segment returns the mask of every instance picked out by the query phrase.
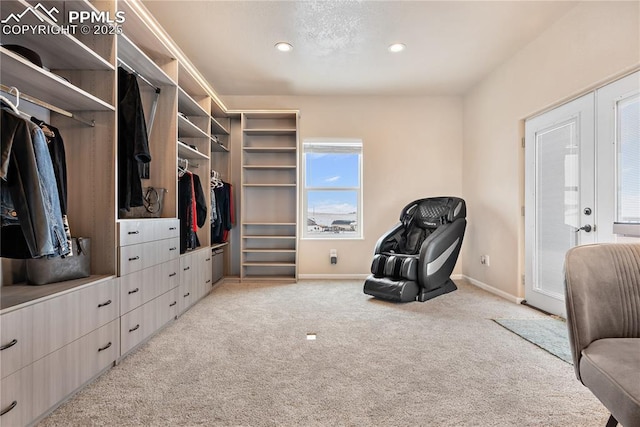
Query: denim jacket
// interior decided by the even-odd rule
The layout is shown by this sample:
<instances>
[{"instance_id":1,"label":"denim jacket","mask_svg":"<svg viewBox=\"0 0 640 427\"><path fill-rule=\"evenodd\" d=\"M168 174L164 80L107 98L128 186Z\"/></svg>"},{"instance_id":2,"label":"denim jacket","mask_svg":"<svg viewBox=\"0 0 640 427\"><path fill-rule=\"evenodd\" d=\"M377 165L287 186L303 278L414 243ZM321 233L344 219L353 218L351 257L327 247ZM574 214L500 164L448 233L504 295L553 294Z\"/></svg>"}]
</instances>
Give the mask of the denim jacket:
<instances>
[{"instance_id":1,"label":"denim jacket","mask_svg":"<svg viewBox=\"0 0 640 427\"><path fill-rule=\"evenodd\" d=\"M15 230L19 224L22 235L32 258L67 255L70 250L65 234L55 176L51 159L43 132L37 125L26 120L5 108L2 107L1 116L2 127L1 132L2 158L8 157L8 164L1 171L2 184L0 203L0 216L2 228L2 256L10 256L12 245L20 246L18 242L8 240L8 236L16 238ZM5 233L5 229L14 231Z\"/></svg>"}]
</instances>

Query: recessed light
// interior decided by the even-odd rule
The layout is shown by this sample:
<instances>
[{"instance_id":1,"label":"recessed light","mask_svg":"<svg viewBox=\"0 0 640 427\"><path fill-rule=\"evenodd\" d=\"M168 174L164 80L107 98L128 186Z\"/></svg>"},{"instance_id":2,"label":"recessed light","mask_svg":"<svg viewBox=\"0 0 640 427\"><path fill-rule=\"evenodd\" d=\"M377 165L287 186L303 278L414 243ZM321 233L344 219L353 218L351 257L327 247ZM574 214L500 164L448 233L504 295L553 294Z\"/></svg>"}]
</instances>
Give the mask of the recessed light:
<instances>
[{"instance_id":1,"label":"recessed light","mask_svg":"<svg viewBox=\"0 0 640 427\"><path fill-rule=\"evenodd\" d=\"M406 48L406 46L404 44L400 43L397 43L389 45L388 50L391 52L396 53L404 51Z\"/></svg>"},{"instance_id":2,"label":"recessed light","mask_svg":"<svg viewBox=\"0 0 640 427\"><path fill-rule=\"evenodd\" d=\"M282 52L288 52L292 50L294 48L293 47L290 43L284 42L279 42L275 44L275 48Z\"/></svg>"}]
</instances>

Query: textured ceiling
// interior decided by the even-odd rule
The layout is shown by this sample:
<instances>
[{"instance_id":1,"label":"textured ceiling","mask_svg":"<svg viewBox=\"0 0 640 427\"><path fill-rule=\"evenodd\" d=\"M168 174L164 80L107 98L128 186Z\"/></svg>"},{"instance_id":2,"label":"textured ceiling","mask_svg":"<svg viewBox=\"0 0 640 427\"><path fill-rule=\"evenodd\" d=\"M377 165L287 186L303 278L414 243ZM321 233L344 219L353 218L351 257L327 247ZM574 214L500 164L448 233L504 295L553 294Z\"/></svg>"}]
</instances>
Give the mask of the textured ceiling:
<instances>
[{"instance_id":1,"label":"textured ceiling","mask_svg":"<svg viewBox=\"0 0 640 427\"><path fill-rule=\"evenodd\" d=\"M462 94L497 66L529 43L576 4L572 2L542 1L373 1L369 0L255 1L180 1L146 0L144 4L220 95L425 95ZM283 53L273 48L277 41L289 41L294 47L293 52ZM396 55L387 51L388 45L395 42L406 43L407 50Z\"/></svg>"}]
</instances>

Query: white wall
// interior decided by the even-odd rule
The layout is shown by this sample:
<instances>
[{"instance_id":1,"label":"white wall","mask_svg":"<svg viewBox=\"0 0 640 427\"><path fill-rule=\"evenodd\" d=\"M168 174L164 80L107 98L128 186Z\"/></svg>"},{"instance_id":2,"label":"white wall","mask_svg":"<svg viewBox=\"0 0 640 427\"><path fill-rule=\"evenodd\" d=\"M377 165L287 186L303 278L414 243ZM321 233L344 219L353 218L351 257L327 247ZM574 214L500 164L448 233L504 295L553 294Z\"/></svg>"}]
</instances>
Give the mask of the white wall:
<instances>
[{"instance_id":1,"label":"white wall","mask_svg":"<svg viewBox=\"0 0 640 427\"><path fill-rule=\"evenodd\" d=\"M327 276L342 277L368 274L375 244L380 235L397 222L401 208L413 200L424 197L444 195L462 195L462 100L458 97L337 97L333 96L285 97L225 97L225 103L231 109L300 109L300 143L306 138L327 137L361 138L363 142L364 210L364 240L301 240L299 247L299 274L303 277ZM332 247L338 250L338 265L329 264L329 251ZM233 165L233 169L239 170L239 165Z\"/></svg>"},{"instance_id":2,"label":"white wall","mask_svg":"<svg viewBox=\"0 0 640 427\"><path fill-rule=\"evenodd\" d=\"M627 72L640 64L639 2L581 2L535 40L490 74L464 97L463 194L467 202L469 223L462 256L463 274L514 297L522 297L525 292L519 280L524 271L523 249L524 245L523 220L520 209L523 204L524 172L524 157L520 142L523 135L523 119ZM479 261L481 254L490 254L491 267L483 267Z\"/></svg>"}]
</instances>

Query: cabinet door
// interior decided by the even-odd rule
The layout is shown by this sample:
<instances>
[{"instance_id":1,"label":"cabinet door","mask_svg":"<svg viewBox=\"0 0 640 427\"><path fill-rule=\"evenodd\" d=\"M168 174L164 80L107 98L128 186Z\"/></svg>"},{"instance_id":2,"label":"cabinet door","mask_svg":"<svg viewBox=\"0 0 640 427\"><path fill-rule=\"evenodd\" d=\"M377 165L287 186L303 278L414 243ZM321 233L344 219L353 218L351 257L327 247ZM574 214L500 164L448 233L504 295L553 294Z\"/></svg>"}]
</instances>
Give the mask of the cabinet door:
<instances>
[{"instance_id":1,"label":"cabinet door","mask_svg":"<svg viewBox=\"0 0 640 427\"><path fill-rule=\"evenodd\" d=\"M3 378L29 364L33 361L32 332L33 323L32 310L31 306L26 307L0 316L0 367L1 377Z\"/></svg>"},{"instance_id":2,"label":"cabinet door","mask_svg":"<svg viewBox=\"0 0 640 427\"><path fill-rule=\"evenodd\" d=\"M0 425L7 426L19 426L26 425L34 419L34 415L31 403L33 371L31 366L28 366L2 379L0 387L0 417Z\"/></svg>"}]
</instances>

